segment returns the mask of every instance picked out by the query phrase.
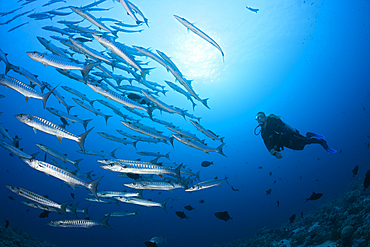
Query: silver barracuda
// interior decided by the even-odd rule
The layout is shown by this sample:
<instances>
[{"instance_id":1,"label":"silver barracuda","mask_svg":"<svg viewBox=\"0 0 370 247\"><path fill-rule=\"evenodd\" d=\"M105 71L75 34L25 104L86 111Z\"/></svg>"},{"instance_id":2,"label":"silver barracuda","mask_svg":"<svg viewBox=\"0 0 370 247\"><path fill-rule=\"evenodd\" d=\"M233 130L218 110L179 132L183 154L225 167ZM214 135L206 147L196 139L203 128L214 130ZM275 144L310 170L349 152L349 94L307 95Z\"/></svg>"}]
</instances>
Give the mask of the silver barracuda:
<instances>
[{"instance_id":1,"label":"silver barracuda","mask_svg":"<svg viewBox=\"0 0 370 247\"><path fill-rule=\"evenodd\" d=\"M12 77L5 75L0 75L0 84L3 85L8 88L12 88L14 90L20 93L25 97L25 98L27 102L29 98L41 99L43 102L44 109L46 104L46 103L50 95L53 91L55 89L53 89L47 93L43 94L37 91L32 87Z\"/></svg>"},{"instance_id":2,"label":"silver barracuda","mask_svg":"<svg viewBox=\"0 0 370 247\"><path fill-rule=\"evenodd\" d=\"M91 119L83 120L77 117L77 115L71 115L62 111L56 109L51 107L47 107L46 109L51 113L62 118L64 118L73 122L73 123L77 122L82 124L84 126L85 132L87 129L87 124L94 119Z\"/></svg>"},{"instance_id":3,"label":"silver barracuda","mask_svg":"<svg viewBox=\"0 0 370 247\"><path fill-rule=\"evenodd\" d=\"M8 139L13 143L15 142L15 138L12 138L9 134L7 130L0 124L0 132L3 137L3 138L7 138Z\"/></svg>"},{"instance_id":4,"label":"silver barracuda","mask_svg":"<svg viewBox=\"0 0 370 247\"><path fill-rule=\"evenodd\" d=\"M23 161L31 167L48 175L52 176L61 180L65 182L70 185L73 189L77 186L85 187L86 189L90 190L93 195L97 198L97 193L96 195L97 188L99 181L104 177L101 177L97 179L90 182L87 182L82 180L76 176L70 173L65 170L55 166L48 163L33 159L22 159Z\"/></svg>"},{"instance_id":5,"label":"silver barracuda","mask_svg":"<svg viewBox=\"0 0 370 247\"><path fill-rule=\"evenodd\" d=\"M179 135L172 134L172 136L180 142L184 144L197 149L203 151L208 154L210 153L208 152L216 152L226 157L227 157L223 152L223 150L222 149L225 144L226 143L223 143L219 146L216 148L211 147L190 139Z\"/></svg>"},{"instance_id":6,"label":"silver barracuda","mask_svg":"<svg viewBox=\"0 0 370 247\"><path fill-rule=\"evenodd\" d=\"M191 95L189 94L184 90L180 87L173 83L169 81L165 80L165 81L171 88L179 93L183 94L187 99L191 101L193 107L193 111L196 105L191 97Z\"/></svg>"},{"instance_id":7,"label":"silver barracuda","mask_svg":"<svg viewBox=\"0 0 370 247\"><path fill-rule=\"evenodd\" d=\"M88 47L81 42L70 37L70 41L84 53L91 57L95 59L104 61L108 63L113 63L113 61L108 57L93 49L89 47Z\"/></svg>"},{"instance_id":8,"label":"silver barracuda","mask_svg":"<svg viewBox=\"0 0 370 247\"><path fill-rule=\"evenodd\" d=\"M219 185L225 182L228 183L227 179L229 178L225 176L225 178L223 179L219 179L216 177L215 179L202 182L199 183L190 187L190 188L185 189L185 191L192 192L192 191L196 191L200 190L205 189L216 186L221 186Z\"/></svg>"},{"instance_id":9,"label":"silver barracuda","mask_svg":"<svg viewBox=\"0 0 370 247\"><path fill-rule=\"evenodd\" d=\"M23 203L25 205L35 209L43 210L51 212L57 212L59 211L55 208L48 206L43 205L36 203L35 203L28 201L21 201L21 203Z\"/></svg>"},{"instance_id":10,"label":"silver barracuda","mask_svg":"<svg viewBox=\"0 0 370 247\"><path fill-rule=\"evenodd\" d=\"M69 113L70 109L74 107L75 106L71 106L66 103L68 102L66 102L64 97L63 97L55 88L52 92L54 96L58 99L59 103L61 103L65 106L68 113ZM44 86L50 90L52 90L51 86L50 84L46 84L48 85Z\"/></svg>"},{"instance_id":11,"label":"silver barracuda","mask_svg":"<svg viewBox=\"0 0 370 247\"><path fill-rule=\"evenodd\" d=\"M91 202L102 203L106 204L117 203L115 204L119 205L119 202L113 198L103 199L105 198L86 198L84 199Z\"/></svg>"},{"instance_id":12,"label":"silver barracuda","mask_svg":"<svg viewBox=\"0 0 370 247\"><path fill-rule=\"evenodd\" d=\"M198 28L192 24L187 20L184 18L174 15L175 18L189 30L193 32L208 42L215 47L221 52L223 58L224 60L224 54L220 46L210 37Z\"/></svg>"},{"instance_id":13,"label":"silver barracuda","mask_svg":"<svg viewBox=\"0 0 370 247\"><path fill-rule=\"evenodd\" d=\"M99 99L95 100L107 107L113 110L114 111L120 112L120 109L115 106L109 102L104 100Z\"/></svg>"},{"instance_id":14,"label":"silver barracuda","mask_svg":"<svg viewBox=\"0 0 370 247\"><path fill-rule=\"evenodd\" d=\"M179 129L178 127L174 127L166 126L166 128L180 135L194 140L202 143L205 144L205 140L201 140L195 135L187 131Z\"/></svg>"},{"instance_id":15,"label":"silver barracuda","mask_svg":"<svg viewBox=\"0 0 370 247\"><path fill-rule=\"evenodd\" d=\"M142 136L133 135L125 132L121 130L115 130L122 135L126 136L130 138L138 141L152 143L157 143L162 141L155 138L146 137Z\"/></svg>"},{"instance_id":16,"label":"silver barracuda","mask_svg":"<svg viewBox=\"0 0 370 247\"><path fill-rule=\"evenodd\" d=\"M134 146L136 150L136 145L138 141L134 141L134 142L128 140L124 138L118 137L107 133L101 132L97 132L99 135L107 139L118 142L123 143L125 145L129 144Z\"/></svg>"},{"instance_id":17,"label":"silver barracuda","mask_svg":"<svg viewBox=\"0 0 370 247\"><path fill-rule=\"evenodd\" d=\"M166 54L158 50L156 50L156 51L161 58L165 61L167 65L171 67L181 75L182 75L182 74L178 68Z\"/></svg>"},{"instance_id":18,"label":"silver barracuda","mask_svg":"<svg viewBox=\"0 0 370 247\"><path fill-rule=\"evenodd\" d=\"M160 91L153 91L147 90L143 88L135 86L127 85L121 85L116 88L116 89L120 90L129 91L140 92L140 94L142 90L148 93L158 95L158 92Z\"/></svg>"},{"instance_id":19,"label":"silver barracuda","mask_svg":"<svg viewBox=\"0 0 370 247\"><path fill-rule=\"evenodd\" d=\"M214 140L217 140L223 143L224 137L219 137L219 136L215 134L211 131L207 129L206 129L199 124L199 123L192 120L189 121L196 127L196 128L207 136Z\"/></svg>"},{"instance_id":20,"label":"silver barracuda","mask_svg":"<svg viewBox=\"0 0 370 247\"><path fill-rule=\"evenodd\" d=\"M49 41L42 37L37 36L37 38L42 45L48 50L52 52L52 53L69 59L69 55L68 57L66 54L62 49L51 43L51 41Z\"/></svg>"},{"instance_id":21,"label":"silver barracuda","mask_svg":"<svg viewBox=\"0 0 370 247\"><path fill-rule=\"evenodd\" d=\"M101 221L81 219L67 220L61 220L48 222L47 225L54 227L74 228L87 228L92 229L92 227L97 226L103 226L111 230L113 230L108 224L108 220L110 216L110 215L106 216L101 220Z\"/></svg>"},{"instance_id":22,"label":"silver barracuda","mask_svg":"<svg viewBox=\"0 0 370 247\"><path fill-rule=\"evenodd\" d=\"M104 117L104 118L107 124L108 118L112 117L112 115L106 115L103 113L98 109L96 109L90 105L86 104L82 101L76 98L72 98L77 104L86 109L92 112L97 115L99 115L103 117Z\"/></svg>"},{"instance_id":23,"label":"silver barracuda","mask_svg":"<svg viewBox=\"0 0 370 247\"><path fill-rule=\"evenodd\" d=\"M88 150L83 150L85 151L79 150L77 151L78 153L90 155L99 156L105 158L103 157L111 156L115 158L116 158L115 153L115 152L117 149L118 148L114 149L111 153L106 153L102 151Z\"/></svg>"},{"instance_id":24,"label":"silver barracuda","mask_svg":"<svg viewBox=\"0 0 370 247\"><path fill-rule=\"evenodd\" d=\"M72 201L68 201L61 204L55 202L45 197L39 195L35 193L19 187L9 185L5 185L9 190L18 195L42 205L53 207L59 210L65 215L67 216L66 210L66 206Z\"/></svg>"},{"instance_id":25,"label":"silver barracuda","mask_svg":"<svg viewBox=\"0 0 370 247\"><path fill-rule=\"evenodd\" d=\"M157 158L162 157L167 158L168 160L172 160L169 157L170 152L169 152L166 154L162 154L158 152L157 153L153 152L146 152L140 151L142 152L136 152L137 154L145 156L150 156L159 157Z\"/></svg>"},{"instance_id":26,"label":"silver barracuda","mask_svg":"<svg viewBox=\"0 0 370 247\"><path fill-rule=\"evenodd\" d=\"M88 86L96 92L104 96L109 99L113 100L128 107L133 109L133 108L142 110L148 113L151 119L152 117L152 113L153 109L152 108L143 106L135 101L134 101L129 98L115 92L107 88L103 88L103 87L95 83L87 83Z\"/></svg>"},{"instance_id":27,"label":"silver barracuda","mask_svg":"<svg viewBox=\"0 0 370 247\"><path fill-rule=\"evenodd\" d=\"M37 79L38 76L33 74L27 70L22 67L18 66L11 66L11 69L15 72L19 74L24 76L33 83L35 83L37 85L41 88L41 92L43 92L43 91L46 86L45 84Z\"/></svg>"},{"instance_id":28,"label":"silver barracuda","mask_svg":"<svg viewBox=\"0 0 370 247\"><path fill-rule=\"evenodd\" d=\"M42 29L50 31L57 32L63 35L70 36L70 34L64 30L63 29L52 26L45 26L43 27L42 28Z\"/></svg>"},{"instance_id":29,"label":"silver barracuda","mask_svg":"<svg viewBox=\"0 0 370 247\"><path fill-rule=\"evenodd\" d=\"M120 121L121 123L130 129L138 132L155 138L159 140L164 140L166 144L168 140L171 144L173 147L173 137L168 137L161 134L157 132L152 130L153 129L143 127L135 124L131 122Z\"/></svg>"},{"instance_id":30,"label":"silver barracuda","mask_svg":"<svg viewBox=\"0 0 370 247\"><path fill-rule=\"evenodd\" d=\"M138 182L126 183L123 185L125 186L136 189L140 189L159 190L164 190L171 191L175 189L184 188L184 185L183 185L179 183L174 183L155 181L142 181Z\"/></svg>"},{"instance_id":31,"label":"silver barracuda","mask_svg":"<svg viewBox=\"0 0 370 247\"><path fill-rule=\"evenodd\" d=\"M88 78L88 74L91 69L95 66L99 64L100 64L100 62L90 63L85 66L83 66L72 61L71 60L64 57L58 55L44 54L35 51L33 52L27 52L27 53L32 59L45 65L50 65L50 66L65 70L80 70L84 78Z\"/></svg>"},{"instance_id":32,"label":"silver barracuda","mask_svg":"<svg viewBox=\"0 0 370 247\"><path fill-rule=\"evenodd\" d=\"M120 201L123 202L128 203L145 206L148 207L161 207L167 214L166 204L169 199L169 198L164 201L161 203L156 202L139 198L127 197L115 197L115 199Z\"/></svg>"},{"instance_id":33,"label":"silver barracuda","mask_svg":"<svg viewBox=\"0 0 370 247\"><path fill-rule=\"evenodd\" d=\"M144 20L144 21L149 28L148 22L148 19L147 19L139 8L132 3L130 1L126 0L129 5L133 11L134 11L141 16Z\"/></svg>"},{"instance_id":34,"label":"silver barracuda","mask_svg":"<svg viewBox=\"0 0 370 247\"><path fill-rule=\"evenodd\" d=\"M92 101L88 99L86 95L75 89L71 88L67 86L62 86L60 87L64 89L64 90L77 96L84 100L85 100L91 104L92 104Z\"/></svg>"},{"instance_id":35,"label":"silver barracuda","mask_svg":"<svg viewBox=\"0 0 370 247\"><path fill-rule=\"evenodd\" d=\"M138 20L131 7L132 5L129 4L127 0L118 0L116 1L120 2L126 11L128 15L130 15L136 23L136 24L140 24L144 22L139 20Z\"/></svg>"},{"instance_id":36,"label":"silver barracuda","mask_svg":"<svg viewBox=\"0 0 370 247\"><path fill-rule=\"evenodd\" d=\"M100 43L105 47L109 49L116 55L120 57L126 61L126 62L139 71L140 71L142 77L145 78L146 74L151 70L147 68L143 69L134 59L125 49L122 45L114 41L111 41L101 36L99 36L92 34L93 37Z\"/></svg>"},{"instance_id":37,"label":"silver barracuda","mask_svg":"<svg viewBox=\"0 0 370 247\"><path fill-rule=\"evenodd\" d=\"M50 147L43 144L37 143L35 143L36 146L42 150L50 155L55 157L61 160L65 163L68 162L72 164L78 169L79 169L78 165L80 161L84 160L83 159L73 160L69 159L65 154L63 154L56 150Z\"/></svg>"},{"instance_id":38,"label":"silver barracuda","mask_svg":"<svg viewBox=\"0 0 370 247\"><path fill-rule=\"evenodd\" d=\"M116 36L117 36L117 31L113 31L111 30L107 27L100 21L98 20L93 16L87 12L83 11L78 8L70 6L69 6L71 10L82 17L98 27L99 28L111 33Z\"/></svg>"},{"instance_id":39,"label":"silver barracuda","mask_svg":"<svg viewBox=\"0 0 370 247\"><path fill-rule=\"evenodd\" d=\"M84 145L85 139L87 135L93 128L78 136L69 132L57 125L49 121L39 117L33 115L27 114L18 114L14 116L20 121L31 127L36 131L37 130L56 136L61 143L62 138L64 138L72 140L77 142L82 150L84 150Z\"/></svg>"},{"instance_id":40,"label":"silver barracuda","mask_svg":"<svg viewBox=\"0 0 370 247\"><path fill-rule=\"evenodd\" d=\"M99 198L112 198L120 196L127 197L142 197L142 192L130 192L112 191L98 191L97 194Z\"/></svg>"},{"instance_id":41,"label":"silver barracuda","mask_svg":"<svg viewBox=\"0 0 370 247\"><path fill-rule=\"evenodd\" d=\"M176 113L183 116L185 120L185 117L182 112L175 109L174 107L170 106L167 104L158 99L144 91L143 89L142 92L146 97L149 100L155 104L162 110L166 111L170 113Z\"/></svg>"},{"instance_id":42,"label":"silver barracuda","mask_svg":"<svg viewBox=\"0 0 370 247\"><path fill-rule=\"evenodd\" d=\"M39 152L36 153L31 155L26 154L26 153L12 145L11 145L4 141L0 140L0 146L12 153L16 155L21 158L29 158L27 159L35 158L36 156Z\"/></svg>"},{"instance_id":43,"label":"silver barracuda","mask_svg":"<svg viewBox=\"0 0 370 247\"><path fill-rule=\"evenodd\" d=\"M125 173L144 174L152 174L157 175L162 178L163 178L163 174L168 174L175 175L180 181L181 183L180 171L182 164L177 167L176 169L172 169L167 167L163 167L158 165L153 164L149 164L141 162L142 163L134 163L130 164L126 163L121 164L113 163L99 166L101 167L101 168L115 172Z\"/></svg>"},{"instance_id":44,"label":"silver barracuda","mask_svg":"<svg viewBox=\"0 0 370 247\"><path fill-rule=\"evenodd\" d=\"M140 52L146 56L151 58L160 64L168 70L167 67L168 66L167 64L162 58L155 54L150 51L149 50L139 46L131 46L134 48L138 51Z\"/></svg>"},{"instance_id":45,"label":"silver barracuda","mask_svg":"<svg viewBox=\"0 0 370 247\"><path fill-rule=\"evenodd\" d=\"M109 216L118 217L123 217L134 216L138 216L137 212L139 211L137 210L133 212L124 211L126 212L114 212L108 213L111 215ZM108 215L107 213L106 215Z\"/></svg>"}]
</instances>

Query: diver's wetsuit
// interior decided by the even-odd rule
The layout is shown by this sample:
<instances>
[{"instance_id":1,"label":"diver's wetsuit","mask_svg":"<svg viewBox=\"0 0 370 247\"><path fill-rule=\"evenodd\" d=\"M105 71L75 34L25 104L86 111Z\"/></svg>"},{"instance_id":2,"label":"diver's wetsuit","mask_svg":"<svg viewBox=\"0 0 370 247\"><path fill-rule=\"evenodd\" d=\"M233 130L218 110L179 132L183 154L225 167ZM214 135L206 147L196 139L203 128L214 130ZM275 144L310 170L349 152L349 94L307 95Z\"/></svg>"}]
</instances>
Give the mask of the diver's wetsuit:
<instances>
[{"instance_id":1,"label":"diver's wetsuit","mask_svg":"<svg viewBox=\"0 0 370 247\"><path fill-rule=\"evenodd\" d=\"M307 133L306 137L300 134L299 135L299 131L294 129L287 125L279 118L268 116L267 121L266 128L261 128L261 135L268 150L274 149L278 152L282 150L286 147L295 150L303 150L307 144L317 143L321 145L326 149L328 149L328 145L324 139L320 139L310 136L311 133Z\"/></svg>"}]
</instances>

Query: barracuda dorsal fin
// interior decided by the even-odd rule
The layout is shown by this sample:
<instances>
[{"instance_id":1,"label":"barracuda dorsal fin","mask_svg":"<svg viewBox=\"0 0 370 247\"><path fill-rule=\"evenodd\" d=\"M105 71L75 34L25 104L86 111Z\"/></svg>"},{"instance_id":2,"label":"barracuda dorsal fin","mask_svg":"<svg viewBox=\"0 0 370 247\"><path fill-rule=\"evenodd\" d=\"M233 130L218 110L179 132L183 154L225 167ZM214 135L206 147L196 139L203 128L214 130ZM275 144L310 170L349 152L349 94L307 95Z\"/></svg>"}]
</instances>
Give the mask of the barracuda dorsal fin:
<instances>
[{"instance_id":1,"label":"barracuda dorsal fin","mask_svg":"<svg viewBox=\"0 0 370 247\"><path fill-rule=\"evenodd\" d=\"M33 129L36 135L36 129L34 127Z\"/></svg>"},{"instance_id":2,"label":"barracuda dorsal fin","mask_svg":"<svg viewBox=\"0 0 370 247\"><path fill-rule=\"evenodd\" d=\"M62 137L57 136L57 140L58 139L61 144L62 142Z\"/></svg>"},{"instance_id":3,"label":"barracuda dorsal fin","mask_svg":"<svg viewBox=\"0 0 370 247\"><path fill-rule=\"evenodd\" d=\"M159 177L163 179L163 175L162 174L158 174Z\"/></svg>"},{"instance_id":4,"label":"barracuda dorsal fin","mask_svg":"<svg viewBox=\"0 0 370 247\"><path fill-rule=\"evenodd\" d=\"M75 188L75 184L68 183L70 187L71 186L74 190Z\"/></svg>"},{"instance_id":5,"label":"barracuda dorsal fin","mask_svg":"<svg viewBox=\"0 0 370 247\"><path fill-rule=\"evenodd\" d=\"M25 99L27 103L29 98L29 97L25 96Z\"/></svg>"}]
</instances>

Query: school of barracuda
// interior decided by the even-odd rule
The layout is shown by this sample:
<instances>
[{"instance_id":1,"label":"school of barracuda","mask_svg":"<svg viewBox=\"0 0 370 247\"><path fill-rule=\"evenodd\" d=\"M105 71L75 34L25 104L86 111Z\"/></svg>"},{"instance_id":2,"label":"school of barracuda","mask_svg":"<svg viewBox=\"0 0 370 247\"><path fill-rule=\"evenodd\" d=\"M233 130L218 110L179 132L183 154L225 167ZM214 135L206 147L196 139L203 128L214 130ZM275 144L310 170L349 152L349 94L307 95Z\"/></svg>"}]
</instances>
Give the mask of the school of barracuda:
<instances>
[{"instance_id":1,"label":"school of barracuda","mask_svg":"<svg viewBox=\"0 0 370 247\"><path fill-rule=\"evenodd\" d=\"M126 145L133 145L136 150L138 142L173 144L174 140L207 153L214 152L226 156L223 152L224 138L203 127L199 122L202 117L197 117L178 107L166 103L165 95L168 88L158 83L147 80L152 68L136 59L140 57L147 57L159 64L174 76L175 82L163 80L171 89L187 98L191 103L194 111L197 101L208 108L208 98L201 98L194 90L189 79L185 78L179 69L164 51L153 51L136 45L128 46L120 42L119 33L141 32L145 29L133 30L145 24L149 29L149 21L135 4L127 0L117 0L122 6L115 3L114 8L123 8L136 24L127 24L112 18L96 18L92 11L108 11L109 9L96 7L107 0L99 0L85 6L70 6L62 0L51 0L41 6L46 7L56 4L64 5L54 10L36 13L33 8L15 16L0 25L8 25L21 16L28 14L29 18L36 20L50 19L72 15L77 15L83 19L79 21L58 20L56 26L45 26L41 29L60 34L60 36L51 35L53 42L43 37L36 37L48 51L26 51L35 62L54 67L63 75L86 85L86 92L92 90L106 98L94 100L88 98L84 93L66 85L51 85L41 80L25 68L17 66L12 55L0 49L0 59L5 65L5 72L0 75L0 84L12 89L23 95L26 99L33 98L42 100L43 108L62 119L65 125L58 125L40 116L21 113L14 115L18 120L34 129L57 137L60 141L64 138L77 142L83 155L95 155L104 158L97 161L101 168L131 178L140 175L134 182L124 183L126 187L135 189L135 192L101 191L97 189L99 182L103 177L93 180L90 176L91 172L85 173L79 172L79 163L84 159L72 160L58 150L41 143L34 144L47 154L53 165L35 158L38 153L30 155L23 152L16 144L19 138L10 136L4 127L0 125L0 131L4 139L8 139L10 143L0 140L0 146L19 157L30 167L63 181L73 188L81 187L90 191L89 201L102 203L121 202L151 207L160 207L167 212L166 205L169 198L161 203L143 199L142 190L154 190L171 191L175 189L182 189L186 191L195 191L212 187L228 181L227 177L200 182L199 172L194 173L189 169L185 169L185 165L172 162L158 162L159 157L169 159L169 153L147 152L141 151L136 154L156 157L153 161L128 160L114 156L116 149L109 153L84 149L85 139L93 128L87 130L87 126L93 119L81 119L69 113L73 106L66 103L65 98L73 93L73 101L79 106L104 118L107 124L112 115L108 115L94 107L96 101L112 110L129 132L117 130L121 137L101 131L97 133L106 139ZM30 207L66 215L71 212L77 219L77 212L83 213L88 217L87 207L81 210L67 202L55 202L48 198L14 185L5 185L11 192L28 199L22 203ZM168 122L153 117L155 111L181 115L184 119L188 118L200 134L220 143L218 147L208 146L204 140L189 131L183 130ZM92 220L68 219L48 222L48 225L55 227L78 227L89 228L100 225L113 230L108 224L108 217L113 216L137 215L136 211L132 213L126 212L110 212L100 221ZM218 49L224 59L224 54L220 46L210 37L184 18L174 15L176 19L188 29ZM81 123L86 132L78 135L65 130L67 121ZM5 17L16 12L20 12L23 7L34 2L40 4L39 0L19 0L20 7L8 12L0 12L0 17ZM54 96L65 106L66 110L46 107L48 99ZM59 164L53 157L72 164L78 170L70 170ZM106 52L100 52L89 47L88 42L95 42L105 48ZM159 124L174 133L170 135L156 129ZM135 117L150 119L153 126L141 123ZM87 58L84 62L74 59L73 54L82 54ZM29 83L13 78L16 73L28 79ZM10 28L8 32L14 31L29 23L27 22ZM81 22L93 24L89 27L80 26ZM122 107L130 113L125 115L122 111ZM134 80L141 86L132 86ZM106 159L110 155L115 159ZM54 44L59 42L63 47ZM81 76L75 71L80 70ZM124 86L123 81L129 82ZM156 174L159 178L153 179Z\"/></svg>"}]
</instances>

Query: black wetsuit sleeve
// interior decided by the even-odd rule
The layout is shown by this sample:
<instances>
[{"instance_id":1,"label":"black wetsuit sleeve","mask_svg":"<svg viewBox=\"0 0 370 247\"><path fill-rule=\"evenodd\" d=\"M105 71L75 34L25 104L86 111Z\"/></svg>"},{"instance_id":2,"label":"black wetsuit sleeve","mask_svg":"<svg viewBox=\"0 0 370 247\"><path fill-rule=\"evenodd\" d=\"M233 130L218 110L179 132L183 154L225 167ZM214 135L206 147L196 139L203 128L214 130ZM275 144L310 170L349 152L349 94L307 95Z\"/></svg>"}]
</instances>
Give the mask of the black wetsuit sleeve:
<instances>
[{"instance_id":1,"label":"black wetsuit sleeve","mask_svg":"<svg viewBox=\"0 0 370 247\"><path fill-rule=\"evenodd\" d=\"M264 141L265 145L268 150L269 151L274 148L278 151L283 147L281 137L284 132L286 132L285 124L283 123L281 119L276 118L272 117L268 117L267 122L266 128L261 130L261 135Z\"/></svg>"}]
</instances>

